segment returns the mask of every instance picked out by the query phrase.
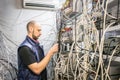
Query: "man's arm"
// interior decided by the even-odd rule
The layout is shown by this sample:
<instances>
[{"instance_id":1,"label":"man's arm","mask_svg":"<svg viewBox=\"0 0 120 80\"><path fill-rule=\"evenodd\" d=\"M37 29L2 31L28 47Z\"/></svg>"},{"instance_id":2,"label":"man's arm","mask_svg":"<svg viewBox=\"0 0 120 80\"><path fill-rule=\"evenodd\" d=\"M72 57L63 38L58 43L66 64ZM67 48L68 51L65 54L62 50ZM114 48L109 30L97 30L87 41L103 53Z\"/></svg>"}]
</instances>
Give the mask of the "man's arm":
<instances>
[{"instance_id":1,"label":"man's arm","mask_svg":"<svg viewBox=\"0 0 120 80\"><path fill-rule=\"evenodd\" d=\"M54 53L56 53L58 50L58 44L55 44L48 52L46 56L38 63L36 62L29 65L28 64L29 69L30 69L36 74L40 74L45 68L49 62Z\"/></svg>"}]
</instances>

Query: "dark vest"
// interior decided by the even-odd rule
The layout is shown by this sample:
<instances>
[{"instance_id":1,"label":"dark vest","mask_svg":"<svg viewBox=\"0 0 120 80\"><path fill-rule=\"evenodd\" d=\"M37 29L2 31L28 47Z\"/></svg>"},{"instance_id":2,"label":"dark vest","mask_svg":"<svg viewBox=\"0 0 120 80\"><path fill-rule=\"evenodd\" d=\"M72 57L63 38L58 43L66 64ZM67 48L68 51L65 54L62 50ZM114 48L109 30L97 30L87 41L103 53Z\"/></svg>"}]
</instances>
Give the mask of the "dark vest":
<instances>
[{"instance_id":1,"label":"dark vest","mask_svg":"<svg viewBox=\"0 0 120 80\"><path fill-rule=\"evenodd\" d=\"M18 80L47 80L47 74L46 69L41 72L40 75L37 75L32 72L27 66L23 64L22 59L21 61L20 57L18 53ZM24 47L22 46L27 46L28 47L33 51L36 58L36 62L40 62L43 58L44 57L44 53L43 49L39 46L39 43L34 41L30 38L27 36L25 40L23 42L18 49L19 52L20 48ZM41 50L42 54L41 53L39 57L38 54L39 56L38 49Z\"/></svg>"}]
</instances>

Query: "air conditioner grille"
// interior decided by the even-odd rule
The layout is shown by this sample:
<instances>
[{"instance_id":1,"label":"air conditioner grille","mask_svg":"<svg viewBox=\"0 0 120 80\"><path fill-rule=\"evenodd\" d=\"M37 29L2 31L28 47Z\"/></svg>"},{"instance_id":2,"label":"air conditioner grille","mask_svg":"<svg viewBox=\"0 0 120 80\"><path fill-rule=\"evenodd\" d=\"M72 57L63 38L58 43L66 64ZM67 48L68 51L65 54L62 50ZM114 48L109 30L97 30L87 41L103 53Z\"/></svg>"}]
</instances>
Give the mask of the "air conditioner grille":
<instances>
[{"instance_id":1,"label":"air conditioner grille","mask_svg":"<svg viewBox=\"0 0 120 80\"><path fill-rule=\"evenodd\" d=\"M45 7L51 8L55 8L55 6L53 5L46 4L42 4L38 3L40 4L34 3L25 3L25 6L30 6L39 7L43 7L47 8Z\"/></svg>"}]
</instances>

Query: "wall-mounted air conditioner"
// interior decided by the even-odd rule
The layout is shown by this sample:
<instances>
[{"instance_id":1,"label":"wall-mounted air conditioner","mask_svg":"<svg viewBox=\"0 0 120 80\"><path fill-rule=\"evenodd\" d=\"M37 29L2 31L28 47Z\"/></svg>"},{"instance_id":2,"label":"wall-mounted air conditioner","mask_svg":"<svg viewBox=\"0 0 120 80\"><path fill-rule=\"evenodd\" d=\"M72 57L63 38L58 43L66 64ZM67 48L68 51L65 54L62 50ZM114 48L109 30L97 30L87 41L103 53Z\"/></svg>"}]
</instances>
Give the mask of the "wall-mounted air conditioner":
<instances>
[{"instance_id":1,"label":"wall-mounted air conditioner","mask_svg":"<svg viewBox=\"0 0 120 80\"><path fill-rule=\"evenodd\" d=\"M27 8L36 9L49 10L57 10L56 5L55 1L54 3L55 0L23 0L23 8Z\"/></svg>"}]
</instances>

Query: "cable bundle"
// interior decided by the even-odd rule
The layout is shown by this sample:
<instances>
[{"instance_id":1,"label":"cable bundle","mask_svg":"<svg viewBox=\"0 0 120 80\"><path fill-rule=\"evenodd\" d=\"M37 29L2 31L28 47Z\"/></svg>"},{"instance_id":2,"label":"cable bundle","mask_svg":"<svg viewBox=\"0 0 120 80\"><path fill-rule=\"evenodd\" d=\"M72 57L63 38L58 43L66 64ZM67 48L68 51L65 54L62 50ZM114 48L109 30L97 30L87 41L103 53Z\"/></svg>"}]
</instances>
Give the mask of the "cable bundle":
<instances>
[{"instance_id":1,"label":"cable bundle","mask_svg":"<svg viewBox=\"0 0 120 80\"><path fill-rule=\"evenodd\" d=\"M118 44L115 48L110 56L108 64L104 64L103 51L105 36L105 34L110 26L111 26L116 22L112 22L108 24L106 24L106 20L107 16L117 19L113 16L108 14L107 9L108 3L109 5L109 0L99 0L95 1L89 0L82 0L78 1L76 0L74 1L76 2L72 1L77 4L78 2L82 4L83 5L78 5L77 6L73 8L78 10L73 10L74 11L81 11L77 9L81 6L82 6L82 8L82 12L78 12L71 16L65 14L63 10L63 12L61 12L61 23L59 33L60 50L59 53L55 56L58 57L54 59L56 65L55 68L55 80L111 80L109 73L110 65L114 54L115 54L117 47L118 49ZM96 24L96 23L99 17L102 21L102 24L100 21L99 27L99 31L96 25ZM71 31L69 32L65 30L68 25L70 29L71 27ZM94 3L91 8L87 5ZM64 29L64 33L63 31Z\"/></svg>"}]
</instances>

